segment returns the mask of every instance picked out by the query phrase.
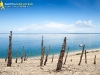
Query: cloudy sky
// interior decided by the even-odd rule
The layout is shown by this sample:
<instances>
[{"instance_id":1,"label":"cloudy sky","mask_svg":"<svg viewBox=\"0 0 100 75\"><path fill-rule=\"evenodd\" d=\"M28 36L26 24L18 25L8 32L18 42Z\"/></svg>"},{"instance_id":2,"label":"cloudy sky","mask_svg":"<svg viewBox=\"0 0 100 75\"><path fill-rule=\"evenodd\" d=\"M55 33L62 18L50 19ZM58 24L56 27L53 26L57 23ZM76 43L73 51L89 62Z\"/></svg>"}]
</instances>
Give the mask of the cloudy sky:
<instances>
[{"instance_id":1,"label":"cloudy sky","mask_svg":"<svg viewBox=\"0 0 100 75\"><path fill-rule=\"evenodd\" d=\"M5 3L16 3L14 2L21 3L27 3L25 2L31 3L29 2L33 3L33 6L28 7L24 8L5 8L5 10L0 10L0 33L9 33L12 29L13 33L100 33L100 0L2 0L4 4Z\"/></svg>"}]
</instances>

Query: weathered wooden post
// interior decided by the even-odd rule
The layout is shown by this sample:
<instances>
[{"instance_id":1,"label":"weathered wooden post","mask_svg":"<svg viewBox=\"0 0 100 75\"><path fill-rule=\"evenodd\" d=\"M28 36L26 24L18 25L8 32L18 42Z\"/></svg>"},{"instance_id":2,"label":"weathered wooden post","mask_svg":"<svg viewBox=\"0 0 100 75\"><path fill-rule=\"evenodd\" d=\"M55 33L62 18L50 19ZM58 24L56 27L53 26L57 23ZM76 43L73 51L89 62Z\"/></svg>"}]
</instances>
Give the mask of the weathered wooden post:
<instances>
[{"instance_id":1,"label":"weathered wooden post","mask_svg":"<svg viewBox=\"0 0 100 75\"><path fill-rule=\"evenodd\" d=\"M43 44L43 37L42 35L42 39L41 48L41 54L40 65L41 67L43 64L44 54L45 48Z\"/></svg>"},{"instance_id":2,"label":"weathered wooden post","mask_svg":"<svg viewBox=\"0 0 100 75\"><path fill-rule=\"evenodd\" d=\"M57 65L56 71L60 71L62 67L64 54L65 53L66 45L66 36L64 39L64 43L63 43L61 52L60 53L59 59Z\"/></svg>"},{"instance_id":3,"label":"weathered wooden post","mask_svg":"<svg viewBox=\"0 0 100 75\"><path fill-rule=\"evenodd\" d=\"M8 48L6 54L5 63L7 61L8 53Z\"/></svg>"},{"instance_id":4,"label":"weathered wooden post","mask_svg":"<svg viewBox=\"0 0 100 75\"><path fill-rule=\"evenodd\" d=\"M22 63L23 63L24 51L24 47L23 45L22 51L21 62Z\"/></svg>"},{"instance_id":5,"label":"weathered wooden post","mask_svg":"<svg viewBox=\"0 0 100 75\"><path fill-rule=\"evenodd\" d=\"M17 64L18 54L18 50L16 50L16 61L15 61Z\"/></svg>"},{"instance_id":6,"label":"weathered wooden post","mask_svg":"<svg viewBox=\"0 0 100 75\"><path fill-rule=\"evenodd\" d=\"M50 45L49 48L47 52L44 64L45 66L48 59L48 55L50 50Z\"/></svg>"},{"instance_id":7,"label":"weathered wooden post","mask_svg":"<svg viewBox=\"0 0 100 75\"><path fill-rule=\"evenodd\" d=\"M12 62L12 31L10 31L9 41L9 45L8 56L8 61L7 66L11 66Z\"/></svg>"},{"instance_id":8,"label":"weathered wooden post","mask_svg":"<svg viewBox=\"0 0 100 75\"><path fill-rule=\"evenodd\" d=\"M53 63L54 55L53 53L52 59L52 63Z\"/></svg>"},{"instance_id":9,"label":"weathered wooden post","mask_svg":"<svg viewBox=\"0 0 100 75\"><path fill-rule=\"evenodd\" d=\"M96 64L96 56L95 54L94 60L94 64Z\"/></svg>"},{"instance_id":10,"label":"weathered wooden post","mask_svg":"<svg viewBox=\"0 0 100 75\"><path fill-rule=\"evenodd\" d=\"M68 46L68 51L67 51L64 63L65 64L67 59L69 48Z\"/></svg>"},{"instance_id":11,"label":"weathered wooden post","mask_svg":"<svg viewBox=\"0 0 100 75\"><path fill-rule=\"evenodd\" d=\"M80 60L78 65L82 64L81 63L84 51L85 45L81 46L83 47L81 55Z\"/></svg>"},{"instance_id":12,"label":"weathered wooden post","mask_svg":"<svg viewBox=\"0 0 100 75\"><path fill-rule=\"evenodd\" d=\"M85 51L85 63L87 63L87 59L86 50Z\"/></svg>"}]
</instances>

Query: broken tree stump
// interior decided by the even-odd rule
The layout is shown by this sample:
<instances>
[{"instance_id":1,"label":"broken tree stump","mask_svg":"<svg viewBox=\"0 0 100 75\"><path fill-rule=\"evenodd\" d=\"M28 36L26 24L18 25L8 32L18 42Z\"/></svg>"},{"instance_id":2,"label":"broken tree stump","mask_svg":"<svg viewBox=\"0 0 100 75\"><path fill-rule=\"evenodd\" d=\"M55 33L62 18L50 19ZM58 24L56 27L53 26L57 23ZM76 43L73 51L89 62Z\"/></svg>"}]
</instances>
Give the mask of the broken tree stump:
<instances>
[{"instance_id":1,"label":"broken tree stump","mask_svg":"<svg viewBox=\"0 0 100 75\"><path fill-rule=\"evenodd\" d=\"M85 45L81 46L83 47L82 52L80 58L79 64L78 65L82 64L81 63L84 51Z\"/></svg>"},{"instance_id":2,"label":"broken tree stump","mask_svg":"<svg viewBox=\"0 0 100 75\"><path fill-rule=\"evenodd\" d=\"M49 48L47 52L44 64L45 66L48 59L48 55L50 50L50 45Z\"/></svg>"},{"instance_id":3,"label":"broken tree stump","mask_svg":"<svg viewBox=\"0 0 100 75\"><path fill-rule=\"evenodd\" d=\"M94 60L94 64L96 64L96 56L95 54Z\"/></svg>"},{"instance_id":4,"label":"broken tree stump","mask_svg":"<svg viewBox=\"0 0 100 75\"><path fill-rule=\"evenodd\" d=\"M64 63L65 64L67 59L69 48L68 46L68 51L67 51Z\"/></svg>"},{"instance_id":5,"label":"broken tree stump","mask_svg":"<svg viewBox=\"0 0 100 75\"><path fill-rule=\"evenodd\" d=\"M9 42L9 46L8 55L8 59L7 66L10 66L11 68L12 60L12 31L10 31Z\"/></svg>"},{"instance_id":6,"label":"broken tree stump","mask_svg":"<svg viewBox=\"0 0 100 75\"><path fill-rule=\"evenodd\" d=\"M87 63L87 59L86 50L85 51L85 63Z\"/></svg>"},{"instance_id":7,"label":"broken tree stump","mask_svg":"<svg viewBox=\"0 0 100 75\"><path fill-rule=\"evenodd\" d=\"M59 58L57 65L56 71L60 71L62 67L64 54L65 53L66 45L66 37L64 38L64 42L62 46L62 47Z\"/></svg>"}]
</instances>

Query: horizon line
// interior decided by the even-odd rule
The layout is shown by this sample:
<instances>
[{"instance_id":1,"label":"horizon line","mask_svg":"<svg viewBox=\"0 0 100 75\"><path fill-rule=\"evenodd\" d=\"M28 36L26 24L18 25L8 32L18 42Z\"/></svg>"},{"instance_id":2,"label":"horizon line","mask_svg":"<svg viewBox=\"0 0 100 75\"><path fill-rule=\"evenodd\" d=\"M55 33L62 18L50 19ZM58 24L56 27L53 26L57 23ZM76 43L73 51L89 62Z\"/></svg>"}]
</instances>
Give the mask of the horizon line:
<instances>
[{"instance_id":1,"label":"horizon line","mask_svg":"<svg viewBox=\"0 0 100 75\"><path fill-rule=\"evenodd\" d=\"M100 33L12 33L15 34L100 34ZM11 32L7 33L0 33L1 34L9 34Z\"/></svg>"}]
</instances>

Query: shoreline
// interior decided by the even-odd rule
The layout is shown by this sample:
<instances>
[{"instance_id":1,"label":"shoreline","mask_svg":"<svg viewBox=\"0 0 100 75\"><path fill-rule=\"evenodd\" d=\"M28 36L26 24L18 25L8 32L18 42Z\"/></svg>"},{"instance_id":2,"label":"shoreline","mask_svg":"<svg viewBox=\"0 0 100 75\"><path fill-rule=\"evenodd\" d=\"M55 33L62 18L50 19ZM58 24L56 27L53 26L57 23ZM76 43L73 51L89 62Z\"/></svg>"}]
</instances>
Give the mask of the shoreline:
<instances>
[{"instance_id":1,"label":"shoreline","mask_svg":"<svg viewBox=\"0 0 100 75\"><path fill-rule=\"evenodd\" d=\"M77 53L81 53L83 51L81 50L76 50L72 52L68 52L68 55L76 55ZM100 48L96 48L94 49L90 49L86 50L87 52L96 51L100 51ZM37 56L30 56L27 58L41 58L41 55ZM54 57L58 57L60 53L59 51L59 53L55 53L54 56ZM50 54L47 56L51 58L53 55L54 54ZM19 60L21 57L18 57ZM0 58L1 59L6 59L4 58ZM11 59L15 59L17 58L13 58ZM66 51L65 54L66 56ZM46 56L45 54L44 57Z\"/></svg>"},{"instance_id":2,"label":"shoreline","mask_svg":"<svg viewBox=\"0 0 100 75\"><path fill-rule=\"evenodd\" d=\"M78 53L81 53L83 51L81 50L77 50L79 51L68 52L68 55L74 55ZM89 52L94 51L95 52L96 51L100 51L100 48L96 48L94 49L89 49L85 51ZM40 55L38 56L32 56L28 58L40 58L42 56ZM54 53L54 57L58 57L60 53L61 52L55 54ZM51 58L53 55L53 54L50 54L47 56ZM66 51L65 54L66 56ZM46 56L45 54L44 57Z\"/></svg>"},{"instance_id":3,"label":"shoreline","mask_svg":"<svg viewBox=\"0 0 100 75\"><path fill-rule=\"evenodd\" d=\"M44 64L42 67L40 67L40 57L38 56L39 57L34 57L30 58L30 56L25 62L24 60L22 64L21 61L21 60L19 57L17 63L15 63L15 59L12 60L12 64L11 67L7 67L7 60L6 63L4 59L0 59L0 75L9 75L7 74L12 75L100 75L100 49L94 49L92 50L86 50L90 53L85 54L87 55L87 63L85 63L85 58L84 54L85 55L84 53L83 56L82 60L81 65L78 65L80 59L80 55L76 55L76 53L81 53L81 51L74 52L68 53L68 55L67 60L65 65L62 65L62 67L61 71L57 72L56 69L59 57L59 54L55 54L54 56L53 63L52 60L52 55L50 55L48 56L48 60L45 66ZM94 64L94 57L96 54L96 64ZM65 57L64 55L63 61L64 63ZM45 57L44 55L44 59L45 61ZM44 61L42 62L44 63Z\"/></svg>"}]
</instances>

